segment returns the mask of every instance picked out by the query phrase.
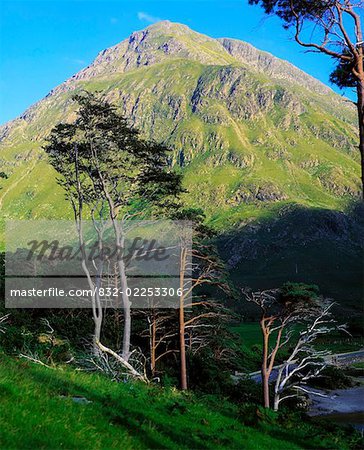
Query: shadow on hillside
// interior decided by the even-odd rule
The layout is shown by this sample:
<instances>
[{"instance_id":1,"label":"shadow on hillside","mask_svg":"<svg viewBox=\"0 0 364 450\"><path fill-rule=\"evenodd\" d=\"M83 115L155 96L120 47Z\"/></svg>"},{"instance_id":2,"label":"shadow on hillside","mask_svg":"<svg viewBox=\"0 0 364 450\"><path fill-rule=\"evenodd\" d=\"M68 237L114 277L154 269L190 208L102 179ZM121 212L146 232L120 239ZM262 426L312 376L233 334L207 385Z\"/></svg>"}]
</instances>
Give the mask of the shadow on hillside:
<instances>
[{"instance_id":1,"label":"shadow on hillside","mask_svg":"<svg viewBox=\"0 0 364 450\"><path fill-rule=\"evenodd\" d=\"M255 289L277 288L287 281L304 282L318 285L323 294L340 303L343 312L350 315L354 310L358 311L362 306L363 295L364 229L364 204L355 204L346 212L306 208L293 205L281 210L275 219L257 223L253 223L220 237L218 244L220 254L229 265L232 278L238 286L249 286Z\"/></svg>"},{"instance_id":2,"label":"shadow on hillside","mask_svg":"<svg viewBox=\"0 0 364 450\"><path fill-rule=\"evenodd\" d=\"M153 404L153 398L147 398L144 387L138 388L138 384L128 383L117 393L113 390L109 392L98 389L98 387L91 388L84 384L73 381L65 378L64 374L60 375L57 371L41 372L37 370L30 370L30 375L36 383L51 387L52 394L59 391L59 396L72 397L82 396L96 405L99 413L106 417L109 422L110 426L122 427L127 430L129 434L145 448L160 448L164 447L166 443L162 434L169 437L173 442L184 442L188 448L197 448L195 439L191 435L186 435L182 429L180 434L173 425L173 420L169 425L163 422L163 415L157 415L158 412ZM160 440L157 437L159 433L154 429L157 428L161 431ZM151 417L152 410L156 415ZM149 408L145 405L148 400Z\"/></svg>"},{"instance_id":3,"label":"shadow on hillside","mask_svg":"<svg viewBox=\"0 0 364 450\"><path fill-rule=\"evenodd\" d=\"M219 417L204 416L205 408L199 408L196 399L185 397L157 389L150 389L139 383L125 383L118 389L107 390L107 386L91 385L92 379L89 386L71 379L65 379L65 374L54 370L44 370L29 364L25 370L35 383L45 386L44 395L58 396L64 401L64 397L82 396L92 402L91 406L96 407L98 413L104 416L112 427L120 427L128 432L142 448L168 448L171 444L180 448L209 448L212 441L216 444L216 448L240 448L244 442L250 448L256 438L261 436L255 432L266 434L268 439L273 436L272 443L273 447L277 437L289 445L305 446L306 439L280 427L279 424L270 426L264 424L260 425L259 419L245 417L245 420L254 419L254 426L246 426L241 418L237 419L231 411L215 410ZM214 411L210 409L209 414L214 416ZM205 436L209 442L202 441ZM87 404L79 408L88 408ZM93 420L98 420L96 415Z\"/></svg>"}]
</instances>

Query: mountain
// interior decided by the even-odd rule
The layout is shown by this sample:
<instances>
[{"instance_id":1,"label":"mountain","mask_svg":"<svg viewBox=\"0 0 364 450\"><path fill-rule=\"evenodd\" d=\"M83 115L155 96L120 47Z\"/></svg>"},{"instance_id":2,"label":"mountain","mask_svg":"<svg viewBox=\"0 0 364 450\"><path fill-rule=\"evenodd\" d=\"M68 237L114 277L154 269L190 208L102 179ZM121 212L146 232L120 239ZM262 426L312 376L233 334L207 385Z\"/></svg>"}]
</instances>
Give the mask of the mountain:
<instances>
[{"instance_id":1,"label":"mountain","mask_svg":"<svg viewBox=\"0 0 364 450\"><path fill-rule=\"evenodd\" d=\"M231 39L214 39L195 32L184 25L164 21L132 34L129 38L99 54L93 63L54 89L43 99L28 109L18 118L0 127L0 164L7 177L1 179L0 204L5 217L35 218L40 217L62 217L66 212L61 190L56 186L54 173L47 163L41 147L52 126L58 122L72 120L75 112L70 97L78 90L101 90L146 137L161 141L174 149L173 163L182 166L189 191L187 201L203 207L211 220L218 228L226 228L250 217L265 215L282 204L293 203L317 207L342 208L348 198L355 198L359 191L359 167L356 147L355 108L321 83L292 65L246 43Z\"/></svg>"},{"instance_id":2,"label":"mountain","mask_svg":"<svg viewBox=\"0 0 364 450\"><path fill-rule=\"evenodd\" d=\"M188 204L204 208L211 225L227 235L222 239L222 251L240 279L254 265L260 273L244 278L250 285L265 283L278 284L282 277L317 282L317 274L324 274L327 293L347 298L344 286L350 286L349 298L355 303L361 294L362 242L363 222L356 213L347 215L342 212L349 202L357 198L360 190L355 107L349 102L334 93L331 89L294 66L246 43L228 38L214 39L193 31L184 25L164 21L132 34L129 38L99 54L94 62L54 89L44 98L24 112L22 116L0 127L0 204L3 218L59 218L72 215L70 209L41 148L50 129L60 121L71 121L76 117L71 95L82 90L102 91L144 136L164 143L173 149L172 164L184 173L185 184L189 192L184 198ZM335 280L340 280L339 290L335 284Z\"/></svg>"}]
</instances>

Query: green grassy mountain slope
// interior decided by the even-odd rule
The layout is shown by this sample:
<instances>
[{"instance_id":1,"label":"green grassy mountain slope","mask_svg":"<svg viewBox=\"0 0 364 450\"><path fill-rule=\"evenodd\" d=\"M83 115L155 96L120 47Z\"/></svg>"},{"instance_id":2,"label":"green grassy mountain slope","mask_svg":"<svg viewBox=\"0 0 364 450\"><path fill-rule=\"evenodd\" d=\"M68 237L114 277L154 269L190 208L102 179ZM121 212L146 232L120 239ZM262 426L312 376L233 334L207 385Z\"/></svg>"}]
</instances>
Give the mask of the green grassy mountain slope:
<instances>
[{"instance_id":1,"label":"green grassy mountain slope","mask_svg":"<svg viewBox=\"0 0 364 450\"><path fill-rule=\"evenodd\" d=\"M67 210L60 190L56 187L54 174L45 159L41 146L51 127L59 121L73 120L74 115L71 94L82 89L103 91L146 137L162 141L174 149L173 163L182 167L189 192L186 202L204 207L215 227L226 228L250 217L270 214L272 207L293 202L313 207L340 208L359 192L359 167L355 144L356 137L354 108L322 84L290 64L242 42L228 39L216 40L195 32L183 25L161 22L133 34L123 42L100 53L92 64L52 91L42 100L30 108L19 118L0 127L0 164L7 177L0 180L0 205L5 217L31 218L64 216Z\"/></svg>"},{"instance_id":2,"label":"green grassy mountain slope","mask_svg":"<svg viewBox=\"0 0 364 450\"><path fill-rule=\"evenodd\" d=\"M357 198L360 188L355 107L329 88L292 65L246 43L230 39L213 39L195 32L183 25L167 22L161 22L133 34L119 44L100 53L93 63L53 90L43 99L28 109L22 116L0 128L0 168L7 176L0 179L0 222L7 218L52 218L71 217L71 211L41 148L50 129L59 121L73 121L75 114L71 96L80 90L102 91L145 136L164 143L173 149L172 164L184 173L184 183L189 192L185 196L185 203L203 208L211 225L224 234L221 247L238 281L256 286L275 286L288 279L324 284L326 294L350 305L358 304L362 298L363 242L361 238L363 229L362 215L341 215L347 204Z\"/></svg>"}]
</instances>

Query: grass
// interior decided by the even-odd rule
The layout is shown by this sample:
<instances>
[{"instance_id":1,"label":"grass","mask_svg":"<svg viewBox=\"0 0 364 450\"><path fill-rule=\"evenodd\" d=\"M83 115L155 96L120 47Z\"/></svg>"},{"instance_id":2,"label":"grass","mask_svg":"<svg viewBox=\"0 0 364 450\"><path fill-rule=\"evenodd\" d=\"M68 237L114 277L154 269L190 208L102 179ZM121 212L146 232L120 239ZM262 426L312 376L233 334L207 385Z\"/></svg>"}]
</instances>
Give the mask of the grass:
<instances>
[{"instance_id":1,"label":"grass","mask_svg":"<svg viewBox=\"0 0 364 450\"><path fill-rule=\"evenodd\" d=\"M359 369L364 369L364 362L359 362L352 364L352 367Z\"/></svg>"},{"instance_id":2,"label":"grass","mask_svg":"<svg viewBox=\"0 0 364 450\"><path fill-rule=\"evenodd\" d=\"M259 449L337 448L344 449L349 448L348 440L337 435L323 436L319 428L312 434L312 425L305 424L286 430L271 420L255 427L245 426L239 418L239 408L226 402L215 402L214 409L207 399L199 399L191 394L184 394L174 389L166 389L134 383L116 383L97 375L79 372L69 369L50 369L0 354L0 399L2 414L2 425L0 431L0 447L6 449L25 449L29 448L50 449L58 448L77 449L133 449L156 448ZM91 403L76 403L72 398L79 396L86 398Z\"/></svg>"},{"instance_id":3,"label":"grass","mask_svg":"<svg viewBox=\"0 0 364 450\"><path fill-rule=\"evenodd\" d=\"M247 323L242 323L238 325L231 326L230 329L231 331L236 333L240 336L244 346L248 349L257 344L262 344L262 336L259 324L258 322L245 322Z\"/></svg>"},{"instance_id":4,"label":"grass","mask_svg":"<svg viewBox=\"0 0 364 450\"><path fill-rule=\"evenodd\" d=\"M327 349L334 353L345 353L354 352L360 350L364 348L364 339L361 337L357 337L351 338L347 336L338 333L319 339L315 347L319 350Z\"/></svg>"},{"instance_id":5,"label":"grass","mask_svg":"<svg viewBox=\"0 0 364 450\"><path fill-rule=\"evenodd\" d=\"M347 353L362 349L364 346L364 340L360 337L348 337L348 335L341 333L333 333L318 339L314 347L318 350L328 350L334 354L337 353ZM259 324L258 322L246 322L235 325L229 326L229 330L240 335L243 345L243 349L248 352L253 351L255 346L262 346L262 336ZM284 347L278 355L278 358L284 356ZM261 369L258 364L255 370ZM273 339L271 346L274 342Z\"/></svg>"}]
</instances>

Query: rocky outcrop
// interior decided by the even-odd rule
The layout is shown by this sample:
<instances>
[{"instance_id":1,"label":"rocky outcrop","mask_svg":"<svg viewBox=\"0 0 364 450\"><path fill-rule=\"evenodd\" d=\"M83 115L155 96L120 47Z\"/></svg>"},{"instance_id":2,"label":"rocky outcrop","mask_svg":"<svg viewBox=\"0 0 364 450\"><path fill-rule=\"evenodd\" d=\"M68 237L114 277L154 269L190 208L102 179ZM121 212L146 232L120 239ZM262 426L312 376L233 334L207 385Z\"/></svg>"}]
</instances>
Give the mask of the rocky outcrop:
<instances>
[{"instance_id":1,"label":"rocky outcrop","mask_svg":"<svg viewBox=\"0 0 364 450\"><path fill-rule=\"evenodd\" d=\"M232 39L223 38L219 40L227 51L236 59L247 66L251 67L270 78L281 81L284 80L292 83L296 85L299 84L304 87L320 94L328 94L332 92L330 88L307 74L288 62L277 58L269 53L257 49L248 43Z\"/></svg>"},{"instance_id":2,"label":"rocky outcrop","mask_svg":"<svg viewBox=\"0 0 364 450\"><path fill-rule=\"evenodd\" d=\"M258 185L256 184L241 185L235 192L233 197L228 200L228 204L236 206L242 203L270 202L275 202L289 199L288 197L278 186L271 182L266 182Z\"/></svg>"}]
</instances>

